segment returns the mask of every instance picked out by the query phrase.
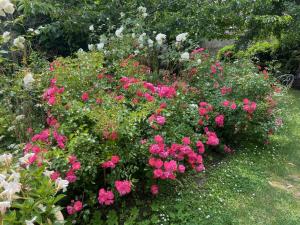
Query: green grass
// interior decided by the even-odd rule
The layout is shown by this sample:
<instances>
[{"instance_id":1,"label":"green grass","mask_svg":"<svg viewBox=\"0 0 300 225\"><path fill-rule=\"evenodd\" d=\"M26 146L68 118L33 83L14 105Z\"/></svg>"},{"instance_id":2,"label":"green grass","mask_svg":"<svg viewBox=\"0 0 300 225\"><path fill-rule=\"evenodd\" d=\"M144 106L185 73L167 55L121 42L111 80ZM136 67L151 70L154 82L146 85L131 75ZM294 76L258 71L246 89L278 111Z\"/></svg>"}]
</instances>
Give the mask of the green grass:
<instances>
[{"instance_id":1,"label":"green grass","mask_svg":"<svg viewBox=\"0 0 300 225\"><path fill-rule=\"evenodd\" d=\"M167 196L162 195L154 200L152 208L156 216L152 216L152 223L161 224L186 224L191 225L196 224L223 225L227 224L256 225L300 225L300 91L290 91L290 95L293 100L291 104L286 106L289 111L289 117L285 122L285 130L273 137L272 145L263 147L249 146L226 159L203 174L198 177L191 177L185 180L178 188L178 192Z\"/></svg>"}]
</instances>

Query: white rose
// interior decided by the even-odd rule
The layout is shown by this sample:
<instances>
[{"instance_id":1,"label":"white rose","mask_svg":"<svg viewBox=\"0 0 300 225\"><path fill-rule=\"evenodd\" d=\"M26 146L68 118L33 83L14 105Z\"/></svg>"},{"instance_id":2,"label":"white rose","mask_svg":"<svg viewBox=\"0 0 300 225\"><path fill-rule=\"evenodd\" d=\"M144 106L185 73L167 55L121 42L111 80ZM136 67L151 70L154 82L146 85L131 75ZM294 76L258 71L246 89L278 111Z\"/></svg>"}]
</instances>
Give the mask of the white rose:
<instances>
[{"instance_id":1,"label":"white rose","mask_svg":"<svg viewBox=\"0 0 300 225\"><path fill-rule=\"evenodd\" d=\"M186 40L188 35L188 33L182 33L176 36L176 41L178 42L182 42Z\"/></svg>"},{"instance_id":2,"label":"white rose","mask_svg":"<svg viewBox=\"0 0 300 225\"><path fill-rule=\"evenodd\" d=\"M181 54L181 60L185 61L188 60L189 60L189 53L187 52L185 52Z\"/></svg>"},{"instance_id":3,"label":"white rose","mask_svg":"<svg viewBox=\"0 0 300 225\"><path fill-rule=\"evenodd\" d=\"M88 44L88 48L91 52L92 51L95 49L95 45L93 44Z\"/></svg>"},{"instance_id":4,"label":"white rose","mask_svg":"<svg viewBox=\"0 0 300 225\"><path fill-rule=\"evenodd\" d=\"M90 31L94 31L94 26L92 25L90 25L89 28Z\"/></svg>"},{"instance_id":5,"label":"white rose","mask_svg":"<svg viewBox=\"0 0 300 225\"><path fill-rule=\"evenodd\" d=\"M146 13L147 9L146 7L140 6L138 9L138 11L142 13Z\"/></svg>"},{"instance_id":6,"label":"white rose","mask_svg":"<svg viewBox=\"0 0 300 225\"><path fill-rule=\"evenodd\" d=\"M26 89L30 89L31 88L33 83L35 80L33 77L33 74L29 72L29 73L26 74L23 80L24 84L24 86Z\"/></svg>"},{"instance_id":7,"label":"white rose","mask_svg":"<svg viewBox=\"0 0 300 225\"><path fill-rule=\"evenodd\" d=\"M124 28L122 25L120 28L115 31L115 35L120 38L124 35L122 33L124 29Z\"/></svg>"},{"instance_id":8,"label":"white rose","mask_svg":"<svg viewBox=\"0 0 300 225\"><path fill-rule=\"evenodd\" d=\"M102 43L98 43L97 46L97 50L102 50L104 47L104 43L100 42Z\"/></svg>"},{"instance_id":9,"label":"white rose","mask_svg":"<svg viewBox=\"0 0 300 225\"><path fill-rule=\"evenodd\" d=\"M16 40L15 38L13 42L14 46L15 46L20 49L24 49L25 47L24 43L25 45L25 38L21 36L20 36L16 38Z\"/></svg>"},{"instance_id":10,"label":"white rose","mask_svg":"<svg viewBox=\"0 0 300 225\"><path fill-rule=\"evenodd\" d=\"M161 33L160 33L156 35L156 40L160 46L161 45L162 45L165 39L166 39L166 35Z\"/></svg>"},{"instance_id":11,"label":"white rose","mask_svg":"<svg viewBox=\"0 0 300 225\"><path fill-rule=\"evenodd\" d=\"M153 47L154 42L152 41L154 40L148 39L147 43L148 41L148 45L150 48Z\"/></svg>"}]
</instances>

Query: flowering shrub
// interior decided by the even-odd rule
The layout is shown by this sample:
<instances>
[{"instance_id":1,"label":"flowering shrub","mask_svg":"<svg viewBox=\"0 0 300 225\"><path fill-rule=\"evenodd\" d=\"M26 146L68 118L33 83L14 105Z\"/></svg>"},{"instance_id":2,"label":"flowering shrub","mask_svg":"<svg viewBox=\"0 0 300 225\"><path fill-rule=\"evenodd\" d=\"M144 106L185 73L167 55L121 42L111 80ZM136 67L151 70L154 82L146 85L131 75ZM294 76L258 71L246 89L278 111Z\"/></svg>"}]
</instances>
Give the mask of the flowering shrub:
<instances>
[{"instance_id":1,"label":"flowering shrub","mask_svg":"<svg viewBox=\"0 0 300 225\"><path fill-rule=\"evenodd\" d=\"M74 57L55 59L46 70L39 74L33 74L26 71L25 76L16 80L22 83L19 92L25 95L38 97L39 100L28 98L30 103L38 101L39 109L45 118L42 122L28 126L20 168L30 172L44 170L47 175L40 180L66 192L66 197L59 202L68 221L89 224L98 209L105 211L141 194L158 195L163 188L188 173L199 173L205 170L206 157L213 152L232 153L242 140L253 141L266 141L268 136L277 129L277 119L276 96L281 90L280 85L270 78L267 71L261 72L246 62L238 61L234 64L222 64L211 57L205 49L196 46L188 40L188 33L179 34L172 43L165 34L149 32L143 28L143 19L146 15L145 9L140 8L139 26L135 25L137 21L125 20L123 25L116 29L113 35L101 37L100 43L89 44L90 52L79 51Z\"/></svg>"}]
</instances>

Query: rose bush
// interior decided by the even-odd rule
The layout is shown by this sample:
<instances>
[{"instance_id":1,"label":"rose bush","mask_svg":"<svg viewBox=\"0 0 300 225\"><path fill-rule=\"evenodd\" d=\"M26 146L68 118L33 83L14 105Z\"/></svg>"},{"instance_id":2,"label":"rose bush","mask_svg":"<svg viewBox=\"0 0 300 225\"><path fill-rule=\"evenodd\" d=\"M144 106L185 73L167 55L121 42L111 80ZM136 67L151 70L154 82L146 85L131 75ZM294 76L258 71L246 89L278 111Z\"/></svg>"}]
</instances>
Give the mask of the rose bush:
<instances>
[{"instance_id":1,"label":"rose bush","mask_svg":"<svg viewBox=\"0 0 300 225\"><path fill-rule=\"evenodd\" d=\"M144 11L141 7L138 22L128 19L110 35L100 37L100 42L95 42L89 45L90 52L79 51L74 57L58 58L51 63L47 69L41 69L41 73L31 73L29 69L17 73L14 80L8 82L3 94L3 102L14 116L24 115L18 122L19 129L15 127L15 135L22 133L14 140L22 142L25 161L18 167L31 173L44 170L48 176L36 182L46 182L51 187L59 186L63 190L67 185L66 196L59 203L63 210L67 223L90 224L95 220L99 224L102 219L115 220L116 215L111 212L96 219L100 211L106 212L118 206L122 209L129 205L134 197L157 195L164 189L170 189L175 182L189 173L198 173L204 171L206 160L217 152L223 154L232 153L243 141L268 142L268 136L277 130L280 125L280 109L277 105L283 88L264 69L262 72L246 61L237 61L231 64L217 62L207 51L188 40L188 33L179 34L172 42L165 34L148 31L143 25ZM51 192L53 198L57 198L56 192ZM49 191L53 189L40 185ZM44 219L37 216L36 221ZM22 210L15 211L22 214Z\"/></svg>"}]
</instances>

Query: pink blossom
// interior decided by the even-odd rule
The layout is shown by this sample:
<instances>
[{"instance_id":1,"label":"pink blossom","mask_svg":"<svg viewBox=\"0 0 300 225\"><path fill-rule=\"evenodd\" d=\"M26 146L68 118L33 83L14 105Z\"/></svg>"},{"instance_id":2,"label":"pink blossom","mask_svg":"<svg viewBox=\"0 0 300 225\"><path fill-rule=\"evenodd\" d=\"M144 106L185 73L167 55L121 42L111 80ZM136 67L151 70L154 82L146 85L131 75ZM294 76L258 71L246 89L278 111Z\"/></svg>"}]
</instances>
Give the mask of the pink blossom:
<instances>
[{"instance_id":1,"label":"pink blossom","mask_svg":"<svg viewBox=\"0 0 300 225\"><path fill-rule=\"evenodd\" d=\"M203 154L205 152L205 148L203 143L201 141L197 141L196 145L200 154Z\"/></svg>"},{"instance_id":2,"label":"pink blossom","mask_svg":"<svg viewBox=\"0 0 300 225\"><path fill-rule=\"evenodd\" d=\"M217 126L222 127L224 126L224 117L225 119L224 115L218 115L215 119L215 121L217 125Z\"/></svg>"},{"instance_id":3,"label":"pink blossom","mask_svg":"<svg viewBox=\"0 0 300 225\"><path fill-rule=\"evenodd\" d=\"M72 215L76 213L76 209L75 211L74 207L70 206L67 206L67 211L69 215Z\"/></svg>"},{"instance_id":4,"label":"pink blossom","mask_svg":"<svg viewBox=\"0 0 300 225\"><path fill-rule=\"evenodd\" d=\"M184 165L180 165L178 166L178 170L180 173L184 173L185 171L185 166Z\"/></svg>"},{"instance_id":5,"label":"pink blossom","mask_svg":"<svg viewBox=\"0 0 300 225\"><path fill-rule=\"evenodd\" d=\"M154 163L154 167L158 169L162 167L164 163L163 162L161 159L156 159L156 161Z\"/></svg>"},{"instance_id":6,"label":"pink blossom","mask_svg":"<svg viewBox=\"0 0 300 225\"><path fill-rule=\"evenodd\" d=\"M154 178L160 178L163 174L163 173L162 169L155 169L153 172Z\"/></svg>"},{"instance_id":7,"label":"pink blossom","mask_svg":"<svg viewBox=\"0 0 300 225\"><path fill-rule=\"evenodd\" d=\"M60 173L56 171L54 172L52 172L50 176L51 180L55 181L56 179L60 177Z\"/></svg>"},{"instance_id":8,"label":"pink blossom","mask_svg":"<svg viewBox=\"0 0 300 225\"><path fill-rule=\"evenodd\" d=\"M207 145L215 146L219 144L219 140L215 132L206 131L206 134L208 138L206 142Z\"/></svg>"},{"instance_id":9,"label":"pink blossom","mask_svg":"<svg viewBox=\"0 0 300 225\"><path fill-rule=\"evenodd\" d=\"M81 201L76 201L74 204L74 208L76 212L78 212L82 210L83 206L83 205Z\"/></svg>"},{"instance_id":10,"label":"pink blossom","mask_svg":"<svg viewBox=\"0 0 300 225\"><path fill-rule=\"evenodd\" d=\"M80 162L76 162L72 164L72 169L76 171L77 169L78 171L81 167L81 163Z\"/></svg>"},{"instance_id":11,"label":"pink blossom","mask_svg":"<svg viewBox=\"0 0 300 225\"><path fill-rule=\"evenodd\" d=\"M86 92L84 92L81 97L81 98L84 102L88 101L89 97L89 94Z\"/></svg>"},{"instance_id":12,"label":"pink blossom","mask_svg":"<svg viewBox=\"0 0 300 225\"><path fill-rule=\"evenodd\" d=\"M101 205L110 205L114 203L114 195L112 191L107 191L103 188L102 187L99 191L98 196L98 200Z\"/></svg>"},{"instance_id":13,"label":"pink blossom","mask_svg":"<svg viewBox=\"0 0 300 225\"><path fill-rule=\"evenodd\" d=\"M160 135L156 135L154 138L154 141L158 144L160 144L164 142L164 140Z\"/></svg>"},{"instance_id":14,"label":"pink blossom","mask_svg":"<svg viewBox=\"0 0 300 225\"><path fill-rule=\"evenodd\" d=\"M115 187L119 193L121 197L122 196L125 195L131 192L131 182L126 180L124 181L115 181Z\"/></svg>"},{"instance_id":15,"label":"pink blossom","mask_svg":"<svg viewBox=\"0 0 300 225\"><path fill-rule=\"evenodd\" d=\"M161 116L157 116L156 118L156 122L160 125L164 125L165 123L165 117Z\"/></svg>"},{"instance_id":16,"label":"pink blossom","mask_svg":"<svg viewBox=\"0 0 300 225\"><path fill-rule=\"evenodd\" d=\"M77 157L73 155L70 155L68 158L69 163L73 164L77 161Z\"/></svg>"},{"instance_id":17,"label":"pink blossom","mask_svg":"<svg viewBox=\"0 0 300 225\"><path fill-rule=\"evenodd\" d=\"M230 103L230 101L226 100L222 103L224 107L228 107Z\"/></svg>"},{"instance_id":18,"label":"pink blossom","mask_svg":"<svg viewBox=\"0 0 300 225\"><path fill-rule=\"evenodd\" d=\"M120 157L116 155L114 155L111 157L111 161L115 164L118 164L120 160Z\"/></svg>"},{"instance_id":19,"label":"pink blossom","mask_svg":"<svg viewBox=\"0 0 300 225\"><path fill-rule=\"evenodd\" d=\"M77 178L73 170L72 169L68 171L66 175L66 181L67 179L70 183L74 183L77 179Z\"/></svg>"},{"instance_id":20,"label":"pink blossom","mask_svg":"<svg viewBox=\"0 0 300 225\"><path fill-rule=\"evenodd\" d=\"M31 156L28 160L28 164L30 165L34 163L37 159L37 154L35 154Z\"/></svg>"},{"instance_id":21,"label":"pink blossom","mask_svg":"<svg viewBox=\"0 0 300 225\"><path fill-rule=\"evenodd\" d=\"M230 107L231 107L232 110L235 110L237 107L238 106L234 103L232 103Z\"/></svg>"},{"instance_id":22,"label":"pink blossom","mask_svg":"<svg viewBox=\"0 0 300 225\"><path fill-rule=\"evenodd\" d=\"M183 144L186 145L190 145L191 142L189 137L184 137L182 140Z\"/></svg>"},{"instance_id":23,"label":"pink blossom","mask_svg":"<svg viewBox=\"0 0 300 225\"><path fill-rule=\"evenodd\" d=\"M197 166L196 169L197 172L203 172L201 171L205 170L205 168L203 164L201 164Z\"/></svg>"},{"instance_id":24,"label":"pink blossom","mask_svg":"<svg viewBox=\"0 0 300 225\"><path fill-rule=\"evenodd\" d=\"M118 95L120 96L116 96L115 98L117 101L121 101L125 99L124 95Z\"/></svg>"},{"instance_id":25,"label":"pink blossom","mask_svg":"<svg viewBox=\"0 0 300 225\"><path fill-rule=\"evenodd\" d=\"M159 193L159 189L158 185L155 184L151 186L151 192L153 195L157 195Z\"/></svg>"},{"instance_id":26,"label":"pink blossom","mask_svg":"<svg viewBox=\"0 0 300 225\"><path fill-rule=\"evenodd\" d=\"M147 93L145 93L144 96L148 102L151 102L155 100L153 96L151 94Z\"/></svg>"}]
</instances>

